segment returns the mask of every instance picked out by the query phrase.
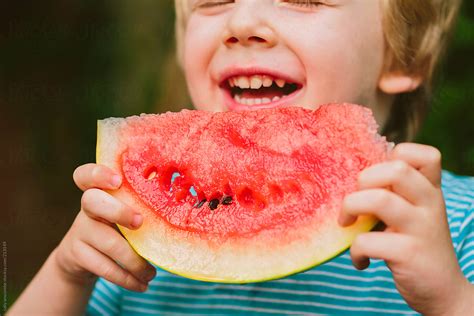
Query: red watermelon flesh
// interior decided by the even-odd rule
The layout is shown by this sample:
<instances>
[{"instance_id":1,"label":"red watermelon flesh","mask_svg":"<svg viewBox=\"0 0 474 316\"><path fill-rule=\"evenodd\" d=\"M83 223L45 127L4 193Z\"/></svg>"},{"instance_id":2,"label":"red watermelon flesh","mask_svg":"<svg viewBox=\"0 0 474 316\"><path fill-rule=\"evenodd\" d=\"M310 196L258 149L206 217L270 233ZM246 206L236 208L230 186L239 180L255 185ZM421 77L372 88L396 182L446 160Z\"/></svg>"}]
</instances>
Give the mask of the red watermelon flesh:
<instances>
[{"instance_id":1,"label":"red watermelon flesh","mask_svg":"<svg viewBox=\"0 0 474 316\"><path fill-rule=\"evenodd\" d=\"M158 115L144 115L120 119L99 120L98 163L105 164L123 175L123 186L112 194L141 210L145 216L144 226L136 231L120 227L125 236L138 253L163 268L181 275L201 280L239 283L272 279L300 271L327 260L347 248L357 232L371 229L376 221L371 217L362 217L348 229L336 225L343 196L357 189L356 180L359 172L368 166L386 159L389 144L376 132L377 127L369 109L360 106L347 104L322 106L314 111L295 107L268 109L253 111L216 113L186 110Z\"/></svg>"}]
</instances>

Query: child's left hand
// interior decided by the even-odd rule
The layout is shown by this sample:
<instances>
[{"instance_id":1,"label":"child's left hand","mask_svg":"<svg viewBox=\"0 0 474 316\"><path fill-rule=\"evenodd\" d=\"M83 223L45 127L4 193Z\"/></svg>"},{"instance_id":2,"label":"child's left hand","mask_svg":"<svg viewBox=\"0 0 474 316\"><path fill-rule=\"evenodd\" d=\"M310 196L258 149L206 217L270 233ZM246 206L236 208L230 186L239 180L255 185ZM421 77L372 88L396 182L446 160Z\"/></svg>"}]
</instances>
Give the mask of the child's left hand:
<instances>
[{"instance_id":1,"label":"child's left hand","mask_svg":"<svg viewBox=\"0 0 474 316\"><path fill-rule=\"evenodd\" d=\"M387 228L382 232L369 232L358 235L354 241L350 250L354 266L359 269L368 268L369 258L383 259L392 272L398 291L412 308L425 315L463 315L472 309L472 298L474 294L474 286L469 283L460 269L452 243L441 188L441 156L439 151L431 146L409 143L396 145L390 154L389 161L372 166L362 171L358 179L359 191L349 194L344 200L339 221L342 226L352 225L358 215L371 214L383 221Z\"/></svg>"}]
</instances>

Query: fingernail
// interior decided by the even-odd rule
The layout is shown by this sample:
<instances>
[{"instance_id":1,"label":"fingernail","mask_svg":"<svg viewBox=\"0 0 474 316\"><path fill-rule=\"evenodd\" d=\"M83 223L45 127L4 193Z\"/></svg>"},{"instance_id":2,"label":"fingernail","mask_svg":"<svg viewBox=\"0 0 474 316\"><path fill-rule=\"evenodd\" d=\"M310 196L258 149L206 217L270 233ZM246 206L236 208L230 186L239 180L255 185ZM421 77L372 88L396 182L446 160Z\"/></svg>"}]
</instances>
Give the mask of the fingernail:
<instances>
[{"instance_id":1,"label":"fingernail","mask_svg":"<svg viewBox=\"0 0 474 316\"><path fill-rule=\"evenodd\" d=\"M118 188L121 184L121 176L117 175L113 175L115 176L112 176L111 183L114 188Z\"/></svg>"},{"instance_id":2,"label":"fingernail","mask_svg":"<svg viewBox=\"0 0 474 316\"><path fill-rule=\"evenodd\" d=\"M134 214L132 221L132 224L131 224L133 228L137 228L140 227L143 222L143 217L142 215L137 213L138 214Z\"/></svg>"},{"instance_id":3,"label":"fingernail","mask_svg":"<svg viewBox=\"0 0 474 316\"><path fill-rule=\"evenodd\" d=\"M144 292L148 289L148 285L144 284L140 284L139 290L142 292Z\"/></svg>"}]
</instances>

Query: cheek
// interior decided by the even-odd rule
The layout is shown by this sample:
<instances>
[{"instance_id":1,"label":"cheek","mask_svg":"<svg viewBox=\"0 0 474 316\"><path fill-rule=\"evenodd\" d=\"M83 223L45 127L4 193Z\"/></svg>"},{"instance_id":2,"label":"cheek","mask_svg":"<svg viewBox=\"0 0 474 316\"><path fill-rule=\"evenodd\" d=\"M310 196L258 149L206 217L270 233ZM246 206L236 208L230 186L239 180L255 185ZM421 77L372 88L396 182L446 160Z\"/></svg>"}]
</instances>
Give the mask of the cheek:
<instances>
[{"instance_id":1,"label":"cheek","mask_svg":"<svg viewBox=\"0 0 474 316\"><path fill-rule=\"evenodd\" d=\"M192 18L189 22L184 41L183 53L184 61L184 71L187 84L190 95L193 100L197 97L196 93L203 90L199 87L199 83L203 81L200 78L203 74L204 63L202 62L206 56L206 51L204 46L200 44L202 36L198 29L194 28L192 24Z\"/></svg>"},{"instance_id":2,"label":"cheek","mask_svg":"<svg viewBox=\"0 0 474 316\"><path fill-rule=\"evenodd\" d=\"M315 50L320 52L316 57L308 56L308 62L306 66L308 73L308 84L311 85L312 91L318 95L319 103L337 102L367 103L371 95L376 92L378 73L378 67L373 66L380 63L372 58L371 54L366 54L364 49L358 49L356 44L351 46L347 41L333 41L327 45L316 47ZM329 45L336 45L334 49L330 49Z\"/></svg>"},{"instance_id":3,"label":"cheek","mask_svg":"<svg viewBox=\"0 0 474 316\"><path fill-rule=\"evenodd\" d=\"M300 59L304 65L306 73L308 86L306 103L311 105L335 102L350 102L364 104L371 104L376 96L378 79L383 63L383 36L381 28L381 23L374 18L368 22L363 19L348 19L342 15L326 22L323 17L311 25L311 32L293 32L294 50L300 51Z\"/></svg>"},{"instance_id":4,"label":"cheek","mask_svg":"<svg viewBox=\"0 0 474 316\"><path fill-rule=\"evenodd\" d=\"M208 17L204 18L197 16L191 16L188 22L188 26L185 34L183 51L184 63L183 62L185 76L189 92L194 106L199 109L204 109L205 105L209 103L212 99L211 92L212 83L210 79L209 67L215 52L218 47L220 38L220 34L217 30L222 30L222 26L216 26L220 21L214 21Z\"/></svg>"}]
</instances>

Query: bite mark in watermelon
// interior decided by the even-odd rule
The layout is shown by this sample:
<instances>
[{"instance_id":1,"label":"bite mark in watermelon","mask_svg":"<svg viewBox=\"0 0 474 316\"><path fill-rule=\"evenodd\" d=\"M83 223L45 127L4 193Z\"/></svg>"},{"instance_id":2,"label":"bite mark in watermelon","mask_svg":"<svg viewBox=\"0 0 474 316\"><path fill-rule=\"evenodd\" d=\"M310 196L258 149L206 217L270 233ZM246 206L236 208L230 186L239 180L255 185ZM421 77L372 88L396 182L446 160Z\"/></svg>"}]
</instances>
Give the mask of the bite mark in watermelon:
<instances>
[{"instance_id":1,"label":"bite mark in watermelon","mask_svg":"<svg viewBox=\"0 0 474 316\"><path fill-rule=\"evenodd\" d=\"M349 104L323 105L315 111L295 107L266 109L254 111L216 113L185 110L181 112L106 119L98 122L97 163L108 166L123 176L123 186L111 194L140 210L145 218L142 227L136 231L118 226L133 248L145 258L168 271L197 280L232 283L256 282L278 278L308 269L333 257L348 248L357 233L370 230L377 222L370 216L361 217L351 227L343 228L336 223L343 197L357 189L356 179L360 171L373 164L385 160L389 146L385 139L377 134L377 126L368 108Z\"/></svg>"}]
</instances>

